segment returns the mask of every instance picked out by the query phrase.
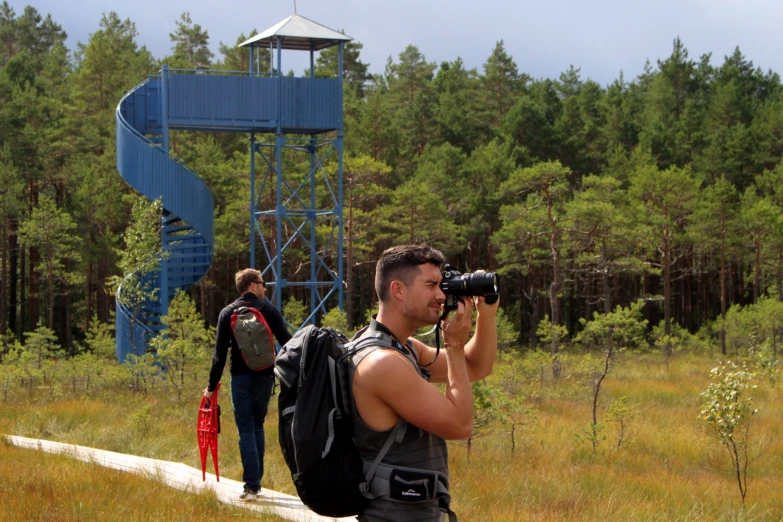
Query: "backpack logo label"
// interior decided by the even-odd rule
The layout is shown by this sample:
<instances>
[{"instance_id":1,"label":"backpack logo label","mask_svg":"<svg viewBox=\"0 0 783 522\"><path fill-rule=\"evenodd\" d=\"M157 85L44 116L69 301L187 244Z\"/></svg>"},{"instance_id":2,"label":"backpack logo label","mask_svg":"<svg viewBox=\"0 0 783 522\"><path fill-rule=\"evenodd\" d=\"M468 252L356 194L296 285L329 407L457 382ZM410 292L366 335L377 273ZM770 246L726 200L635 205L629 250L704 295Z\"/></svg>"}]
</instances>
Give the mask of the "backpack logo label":
<instances>
[{"instance_id":1,"label":"backpack logo label","mask_svg":"<svg viewBox=\"0 0 783 522\"><path fill-rule=\"evenodd\" d=\"M409 489L409 490L401 492L401 495L406 496L410 496L421 497L421 494L417 492L412 489Z\"/></svg>"}]
</instances>

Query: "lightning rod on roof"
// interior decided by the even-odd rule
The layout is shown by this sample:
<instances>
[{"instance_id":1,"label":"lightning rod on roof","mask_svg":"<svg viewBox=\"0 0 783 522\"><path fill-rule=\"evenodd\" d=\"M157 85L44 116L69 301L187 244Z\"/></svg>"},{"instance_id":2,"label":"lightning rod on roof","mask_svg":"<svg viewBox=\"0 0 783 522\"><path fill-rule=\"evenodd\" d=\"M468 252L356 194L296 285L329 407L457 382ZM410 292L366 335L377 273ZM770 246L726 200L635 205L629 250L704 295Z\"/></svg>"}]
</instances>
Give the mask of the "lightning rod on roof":
<instances>
[{"instance_id":1,"label":"lightning rod on roof","mask_svg":"<svg viewBox=\"0 0 783 522\"><path fill-rule=\"evenodd\" d=\"M294 11L296 15L297 13L297 11L296 0L294 0Z\"/></svg>"}]
</instances>

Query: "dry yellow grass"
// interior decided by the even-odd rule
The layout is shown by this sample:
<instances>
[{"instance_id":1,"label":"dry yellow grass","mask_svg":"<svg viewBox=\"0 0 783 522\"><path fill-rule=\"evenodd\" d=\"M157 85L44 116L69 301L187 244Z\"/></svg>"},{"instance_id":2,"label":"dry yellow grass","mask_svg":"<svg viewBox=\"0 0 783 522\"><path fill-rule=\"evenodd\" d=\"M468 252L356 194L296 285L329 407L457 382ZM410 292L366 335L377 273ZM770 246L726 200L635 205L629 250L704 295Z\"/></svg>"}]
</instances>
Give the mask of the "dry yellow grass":
<instances>
[{"instance_id":1,"label":"dry yellow grass","mask_svg":"<svg viewBox=\"0 0 783 522\"><path fill-rule=\"evenodd\" d=\"M771 389L762 381L753 393L760 411L750 432L766 451L749 468L747 503L743 508L726 451L705 433L703 421L698 419L701 402L699 394L709 386L709 370L718 364L714 357L681 355L670 361L669 367L656 355L632 355L607 378L600 404L599 423L608 404L625 395L638 416L630 422L622 448L616 450L617 426L607 425L595 456L589 444L578 440L577 435L590 425L589 388L575 376L563 378L559 382L521 383L538 417L534 424L517 435L517 450L511 455L509 428L498 423L478 435L468 459L465 442L450 443L453 505L461 520L468 521L768 521L783 520L783 405L780 389ZM49 402L17 395L18 403L0 404L0 424L5 432L131 453L200 466L195 437L195 417L200 388L193 384L188 405L178 405L172 395L135 396L124 390L105 394L103 398L68 398ZM295 493L277 444L276 400L274 396L266 424L267 444L265 487L288 493ZM220 457L221 475L238 480L242 474L229 398L224 395ZM130 418L147 403L151 406L151 428L145 433ZM497 383L500 367L488 382ZM85 479L85 489L92 482L100 478Z\"/></svg>"},{"instance_id":2,"label":"dry yellow grass","mask_svg":"<svg viewBox=\"0 0 783 522\"><path fill-rule=\"evenodd\" d=\"M673 361L667 373L665 365L630 359L607 379L601 407L625 395L639 416L632 420L623 446L617 451L615 426L607 426L596 456L587 442L578 442L576 434L590 424L589 392L576 382L559 382L558 400L539 399L537 423L528 431L522 447L512 456L508 436L496 431L474 441L469 460L463 444L452 444L451 465L455 510L468 521L575 521L594 520L617 521L783 521L783 461L780 457L783 447L780 391L761 386L753 393L761 412L753 424L752 437L764 447L765 453L749 467L749 491L746 506L742 506L727 452L704 432L704 423L697 418L701 403L699 394L708 387L708 370L717 364L709 357L686 357Z\"/></svg>"}]
</instances>

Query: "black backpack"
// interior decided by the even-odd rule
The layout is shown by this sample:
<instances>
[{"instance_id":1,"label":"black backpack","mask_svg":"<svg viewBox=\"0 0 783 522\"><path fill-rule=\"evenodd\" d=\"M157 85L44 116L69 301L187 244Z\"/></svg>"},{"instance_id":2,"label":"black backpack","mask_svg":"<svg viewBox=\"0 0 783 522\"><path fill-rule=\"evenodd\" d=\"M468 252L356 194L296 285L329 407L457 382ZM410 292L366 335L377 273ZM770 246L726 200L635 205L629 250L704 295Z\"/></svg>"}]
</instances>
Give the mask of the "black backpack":
<instances>
[{"instance_id":1,"label":"black backpack","mask_svg":"<svg viewBox=\"0 0 783 522\"><path fill-rule=\"evenodd\" d=\"M383 339L369 338L353 342L336 330L308 325L297 332L278 354L274 371L280 383L278 405L280 446L300 498L313 511L323 516L342 517L360 514L367 501L361 490L366 490L368 480L363 471L362 459L352 439L352 394L345 369L346 357L368 346L387 346Z\"/></svg>"}]
</instances>

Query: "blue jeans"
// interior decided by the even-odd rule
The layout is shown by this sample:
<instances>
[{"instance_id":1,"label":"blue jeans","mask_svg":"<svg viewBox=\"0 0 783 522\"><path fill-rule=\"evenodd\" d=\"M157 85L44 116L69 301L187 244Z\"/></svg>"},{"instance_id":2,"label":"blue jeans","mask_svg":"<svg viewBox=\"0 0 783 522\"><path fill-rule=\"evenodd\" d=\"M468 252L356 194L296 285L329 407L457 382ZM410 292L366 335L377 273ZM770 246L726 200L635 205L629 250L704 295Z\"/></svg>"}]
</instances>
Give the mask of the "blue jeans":
<instances>
[{"instance_id":1,"label":"blue jeans","mask_svg":"<svg viewBox=\"0 0 783 522\"><path fill-rule=\"evenodd\" d=\"M263 463L265 448L264 422L273 387L274 379L273 375L236 375L231 377L231 395L233 412L239 436L239 449L243 467L243 480L246 489L256 491L260 490L264 467Z\"/></svg>"}]
</instances>

